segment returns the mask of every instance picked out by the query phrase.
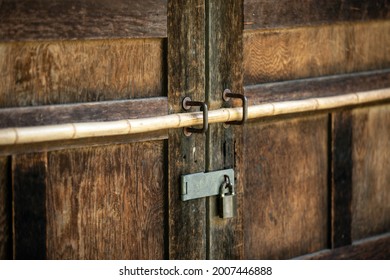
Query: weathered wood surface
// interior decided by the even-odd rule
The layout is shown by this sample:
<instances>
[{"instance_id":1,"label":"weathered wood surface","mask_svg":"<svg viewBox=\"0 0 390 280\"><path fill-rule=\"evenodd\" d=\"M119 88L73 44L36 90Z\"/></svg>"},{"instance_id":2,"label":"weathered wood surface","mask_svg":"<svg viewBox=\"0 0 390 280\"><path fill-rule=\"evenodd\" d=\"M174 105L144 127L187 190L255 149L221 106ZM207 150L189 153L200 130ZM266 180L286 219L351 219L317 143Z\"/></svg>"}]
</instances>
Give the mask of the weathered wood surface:
<instances>
[{"instance_id":1,"label":"weathered wood surface","mask_svg":"<svg viewBox=\"0 0 390 280\"><path fill-rule=\"evenodd\" d=\"M224 89L228 88L235 92L242 92L242 14L243 8L242 1L230 0L214 0L207 3L207 19L206 44L207 48L206 67L207 71L206 76L206 98L210 110L220 108L224 106L231 107L236 102L223 103L222 96ZM209 236L207 240L207 259L243 259L243 230L242 226L243 182L240 168L236 168L235 190L237 194L239 209L238 214L235 218L222 220L218 215L218 207L216 197L209 197L208 202L208 222ZM241 127L233 127L226 128L220 123L214 125L210 125L207 140L206 171L212 171L235 167L235 140L237 149L243 149L239 139L241 132Z\"/></svg>"},{"instance_id":2,"label":"weathered wood surface","mask_svg":"<svg viewBox=\"0 0 390 280\"><path fill-rule=\"evenodd\" d=\"M37 153L35 154L25 154L12 157L12 173L13 195L13 236L14 250L13 255L15 259L46 259L46 243L47 239L46 230L46 213L51 210L46 208L47 177L48 173L47 153Z\"/></svg>"},{"instance_id":3,"label":"weathered wood surface","mask_svg":"<svg viewBox=\"0 0 390 280\"><path fill-rule=\"evenodd\" d=\"M327 162L328 150L328 115L317 115L266 122L248 123L245 130L245 169L246 183L243 210L244 214L245 259L286 259L328 248L329 217L328 198L328 166Z\"/></svg>"},{"instance_id":4,"label":"weathered wood surface","mask_svg":"<svg viewBox=\"0 0 390 280\"><path fill-rule=\"evenodd\" d=\"M0 157L0 260L12 258L12 206L11 208L12 200L12 196L11 181L9 177L9 163L10 161L8 157Z\"/></svg>"},{"instance_id":5,"label":"weathered wood surface","mask_svg":"<svg viewBox=\"0 0 390 280\"><path fill-rule=\"evenodd\" d=\"M330 158L330 181L331 229L331 248L335 248L343 246L350 245L352 241L351 234L352 210L351 206L353 189L352 186L352 174L353 162L352 158L353 132L351 111L336 112L331 114L331 121L330 134L331 132L330 147L331 150L329 154Z\"/></svg>"},{"instance_id":6,"label":"weathered wood surface","mask_svg":"<svg viewBox=\"0 0 390 280\"><path fill-rule=\"evenodd\" d=\"M353 166L352 180L353 184L352 215L352 239L357 240L390 231L390 124L390 105L383 105L368 108L364 108L353 110L352 116L353 146L352 152Z\"/></svg>"},{"instance_id":7,"label":"weathered wood surface","mask_svg":"<svg viewBox=\"0 0 390 280\"><path fill-rule=\"evenodd\" d=\"M164 141L155 141L104 147L78 149L80 150L49 152L48 157L47 194L47 258L52 259L161 259L167 256L165 250L167 239L165 234L166 222L166 200L167 196L165 183L164 146Z\"/></svg>"},{"instance_id":8,"label":"weathered wood surface","mask_svg":"<svg viewBox=\"0 0 390 280\"><path fill-rule=\"evenodd\" d=\"M390 70L380 70L378 71L373 71L349 74L304 79L289 81L261 84L244 87L244 89L250 105L255 105L267 102L273 102L295 100L310 98L332 96L343 94L347 94L353 92L366 91L390 87Z\"/></svg>"},{"instance_id":9,"label":"weathered wood surface","mask_svg":"<svg viewBox=\"0 0 390 280\"><path fill-rule=\"evenodd\" d=\"M166 0L152 0L136 1L112 0L108 2L104 0L84 0L80 1L72 0L63 1L59 0L45 0L41 1L27 0L4 0L0 2L0 41L43 40L118 38L151 37L166 37Z\"/></svg>"},{"instance_id":10,"label":"weathered wood surface","mask_svg":"<svg viewBox=\"0 0 390 280\"><path fill-rule=\"evenodd\" d=\"M0 107L32 106L81 102L90 102L162 96L166 96L165 88L166 84L164 54L164 42L160 39L135 39L131 40L111 40L40 42L6 43L0 43Z\"/></svg>"},{"instance_id":11,"label":"weathered wood surface","mask_svg":"<svg viewBox=\"0 0 390 280\"><path fill-rule=\"evenodd\" d=\"M169 130L168 153L168 174L169 202L168 206L169 212L169 259L206 259L206 199L200 199L183 202L180 199L180 176L186 174L205 171L205 135L194 134L190 137L186 137L181 129ZM183 98L187 96L196 101L204 101L205 77L205 0L192 0L188 1L170 0L168 4L168 100L170 106L169 113L183 112L181 104Z\"/></svg>"},{"instance_id":12,"label":"weathered wood surface","mask_svg":"<svg viewBox=\"0 0 390 280\"><path fill-rule=\"evenodd\" d=\"M157 97L159 98L140 99L113 101L107 101L88 103L79 103L63 105L36 106L28 107L0 109L0 128L37 126L81 122L88 122L111 121L162 116L167 114L168 110L168 103L166 97Z\"/></svg>"},{"instance_id":13,"label":"weathered wood surface","mask_svg":"<svg viewBox=\"0 0 390 280\"><path fill-rule=\"evenodd\" d=\"M346 24L299 28L244 32L244 85L252 85L262 83L339 74L363 71L384 69L390 67L390 21L377 22L357 23L352 25Z\"/></svg>"},{"instance_id":14,"label":"weathered wood surface","mask_svg":"<svg viewBox=\"0 0 390 280\"><path fill-rule=\"evenodd\" d=\"M390 256L390 233L385 234L361 240L362 241L354 242L352 245L339 248L332 250L326 250L316 253L308 255L302 256L301 259L310 259L339 260L343 259L350 260L389 260Z\"/></svg>"},{"instance_id":15,"label":"weathered wood surface","mask_svg":"<svg viewBox=\"0 0 390 280\"><path fill-rule=\"evenodd\" d=\"M307 0L303 2L298 0L278 0L274 1L264 0L244 0L244 23L245 29L259 29L300 26L315 25L351 21L362 21L384 19L390 19L390 4L388 0L365 0L361 1L347 0Z\"/></svg>"}]
</instances>

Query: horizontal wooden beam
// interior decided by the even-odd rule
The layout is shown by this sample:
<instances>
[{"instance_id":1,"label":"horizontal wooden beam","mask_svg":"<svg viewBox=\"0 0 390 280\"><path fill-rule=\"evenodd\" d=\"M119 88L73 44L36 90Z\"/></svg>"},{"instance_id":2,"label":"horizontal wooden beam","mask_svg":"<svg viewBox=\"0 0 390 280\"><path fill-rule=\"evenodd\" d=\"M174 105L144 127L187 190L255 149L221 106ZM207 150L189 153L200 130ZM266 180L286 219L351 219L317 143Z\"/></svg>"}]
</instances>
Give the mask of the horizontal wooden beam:
<instances>
[{"instance_id":1,"label":"horizontal wooden beam","mask_svg":"<svg viewBox=\"0 0 390 280\"><path fill-rule=\"evenodd\" d=\"M273 1L265 0L244 0L244 23L245 29L256 29L273 28L297 26L303 26L323 24L350 21L362 21L384 19L390 18L390 6L387 0L364 0L360 1L350 0L306 0L303 4L301 0L277 0Z\"/></svg>"},{"instance_id":2,"label":"horizontal wooden beam","mask_svg":"<svg viewBox=\"0 0 390 280\"><path fill-rule=\"evenodd\" d=\"M85 0L81 1L73 0L43 0L39 1L31 0L2 0L0 4L0 41L12 41L74 39L130 38L157 38L166 37L167 17L167 0L149 0L137 1L115 0L106 1L102 0Z\"/></svg>"},{"instance_id":3,"label":"horizontal wooden beam","mask_svg":"<svg viewBox=\"0 0 390 280\"><path fill-rule=\"evenodd\" d=\"M390 69L373 71L321 77L286 81L253 85L244 87L244 91L251 104L254 105L260 104L266 102L275 102L295 100L310 98L334 96L353 92L373 90L390 87Z\"/></svg>"},{"instance_id":4,"label":"horizontal wooden beam","mask_svg":"<svg viewBox=\"0 0 390 280\"><path fill-rule=\"evenodd\" d=\"M349 246L342 247L332 250L324 250L317 253L306 255L299 258L301 259L331 259L371 259L380 260L378 259L387 260L390 258L390 232L382 235L373 237L356 242Z\"/></svg>"},{"instance_id":5,"label":"horizontal wooden beam","mask_svg":"<svg viewBox=\"0 0 390 280\"><path fill-rule=\"evenodd\" d=\"M0 145L11 145L65 140L80 139L94 137L112 136L134 134L199 125L203 124L203 112L196 112L194 113L179 113L155 117L136 119L126 119L117 121L81 123L73 123L31 127L17 127L0 129ZM291 114L334 109L349 106L353 106L388 100L390 99L390 89L381 89L372 91L360 92L331 97L313 98L291 101L268 103L248 107L248 119L256 119ZM222 109L214 110L208 112L208 123L220 123L232 121L238 121L242 119L243 113L243 108L226 108Z\"/></svg>"},{"instance_id":6,"label":"horizontal wooden beam","mask_svg":"<svg viewBox=\"0 0 390 280\"><path fill-rule=\"evenodd\" d=\"M22 127L39 126L81 122L96 122L113 121L126 119L143 118L166 115L168 111L168 102L166 97L155 97L157 98L138 99L111 101L95 102L71 104L44 106L20 107L0 109L0 128L15 127Z\"/></svg>"}]
</instances>

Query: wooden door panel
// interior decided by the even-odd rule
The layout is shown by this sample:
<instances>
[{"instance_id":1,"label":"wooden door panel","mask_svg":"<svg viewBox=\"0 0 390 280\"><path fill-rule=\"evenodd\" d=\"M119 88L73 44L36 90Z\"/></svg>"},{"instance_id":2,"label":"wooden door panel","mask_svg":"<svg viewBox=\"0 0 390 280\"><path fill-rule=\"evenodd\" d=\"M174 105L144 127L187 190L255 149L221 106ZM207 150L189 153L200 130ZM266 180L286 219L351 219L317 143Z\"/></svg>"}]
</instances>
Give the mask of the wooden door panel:
<instances>
[{"instance_id":1,"label":"wooden door panel","mask_svg":"<svg viewBox=\"0 0 390 280\"><path fill-rule=\"evenodd\" d=\"M289 258L327 248L328 244L328 221L329 217L327 179L328 173L327 158L328 152L327 141L328 137L327 132L328 120L327 115L319 115L265 122L249 123L245 129L245 137L244 141L245 149L244 156L246 180L244 202L244 224L245 258L254 259L268 259Z\"/></svg>"},{"instance_id":2,"label":"wooden door panel","mask_svg":"<svg viewBox=\"0 0 390 280\"><path fill-rule=\"evenodd\" d=\"M244 0L244 17L245 19L244 26L246 30L255 29L277 28L298 26L302 26L326 24L338 22L355 21L364 21L382 19L388 19L390 16L388 0L362 0L358 1L350 0L307 0L303 2L299 0L278 0L274 1L262 0Z\"/></svg>"},{"instance_id":3,"label":"wooden door panel","mask_svg":"<svg viewBox=\"0 0 390 280\"><path fill-rule=\"evenodd\" d=\"M352 111L353 142L352 155L353 161L352 184L353 182L352 203L352 239L357 240L365 238L390 231L390 125L390 105L384 105L358 109Z\"/></svg>"},{"instance_id":4,"label":"wooden door panel","mask_svg":"<svg viewBox=\"0 0 390 280\"><path fill-rule=\"evenodd\" d=\"M5 0L0 2L0 36L1 40L12 41L33 40L96 39L107 38L152 37L156 38L166 37L167 0L150 0L138 1L116 0L107 1L103 0L43 0L39 1L31 0Z\"/></svg>"},{"instance_id":5,"label":"wooden door panel","mask_svg":"<svg viewBox=\"0 0 390 280\"><path fill-rule=\"evenodd\" d=\"M387 68L390 67L390 47L388 43L390 39L390 21L379 22L331 25L285 29L259 30L244 32L244 85L251 85L268 82L288 80L346 73Z\"/></svg>"},{"instance_id":6,"label":"wooden door panel","mask_svg":"<svg viewBox=\"0 0 390 280\"><path fill-rule=\"evenodd\" d=\"M67 150L36 154L15 156L13 163L14 187L15 199L15 222L16 258L29 258L33 257L53 259L162 259L165 255L166 238L165 234L166 222L166 208L165 145L163 141L148 142L118 145L103 147ZM25 215L29 212L37 214L27 221ZM41 241L30 242L39 236Z\"/></svg>"},{"instance_id":7,"label":"wooden door panel","mask_svg":"<svg viewBox=\"0 0 390 280\"><path fill-rule=\"evenodd\" d=\"M39 105L73 103L148 97L166 96L164 39L130 39L126 40L67 41L36 42L0 43L0 69L3 74L0 78L0 107L34 106Z\"/></svg>"}]
</instances>

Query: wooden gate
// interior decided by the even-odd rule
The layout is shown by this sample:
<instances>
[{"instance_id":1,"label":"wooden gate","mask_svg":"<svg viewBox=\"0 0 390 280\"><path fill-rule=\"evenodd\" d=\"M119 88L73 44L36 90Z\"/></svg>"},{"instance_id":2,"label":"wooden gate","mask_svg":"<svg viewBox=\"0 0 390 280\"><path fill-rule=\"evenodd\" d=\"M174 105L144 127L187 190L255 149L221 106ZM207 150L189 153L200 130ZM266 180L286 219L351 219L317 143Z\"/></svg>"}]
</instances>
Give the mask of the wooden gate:
<instances>
[{"instance_id":1,"label":"wooden gate","mask_svg":"<svg viewBox=\"0 0 390 280\"><path fill-rule=\"evenodd\" d=\"M142 133L18 144L17 134L14 144L0 145L0 259L264 259L311 258L390 258L390 106L387 99L364 105L303 112L248 121L243 125L210 124L207 133L185 136L181 128ZM183 97L206 102L211 111L226 107L241 106L239 102L223 102L221 93L227 88L246 95L250 105L329 97L390 87L390 5L387 0L365 1L307 1L223 0L65 1L2 0L0 7L0 129L135 119L181 113ZM216 196L186 201L180 200L180 175L218 170L234 167L238 206L237 217L230 219L218 218Z\"/></svg>"}]
</instances>

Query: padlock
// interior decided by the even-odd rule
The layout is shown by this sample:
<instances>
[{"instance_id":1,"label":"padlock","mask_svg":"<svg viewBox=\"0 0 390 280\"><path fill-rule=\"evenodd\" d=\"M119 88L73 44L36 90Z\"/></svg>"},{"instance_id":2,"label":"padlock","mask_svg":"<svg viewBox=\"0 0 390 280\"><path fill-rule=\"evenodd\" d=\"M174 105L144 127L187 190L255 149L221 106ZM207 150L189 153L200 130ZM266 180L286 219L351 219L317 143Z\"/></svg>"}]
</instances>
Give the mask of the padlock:
<instances>
[{"instance_id":1,"label":"padlock","mask_svg":"<svg viewBox=\"0 0 390 280\"><path fill-rule=\"evenodd\" d=\"M230 178L226 175L225 176L225 180L223 184L222 184L220 188L219 201L219 214L220 218L232 218L237 215L236 214L237 210L236 200L237 200L235 192L234 187L230 182Z\"/></svg>"}]
</instances>

